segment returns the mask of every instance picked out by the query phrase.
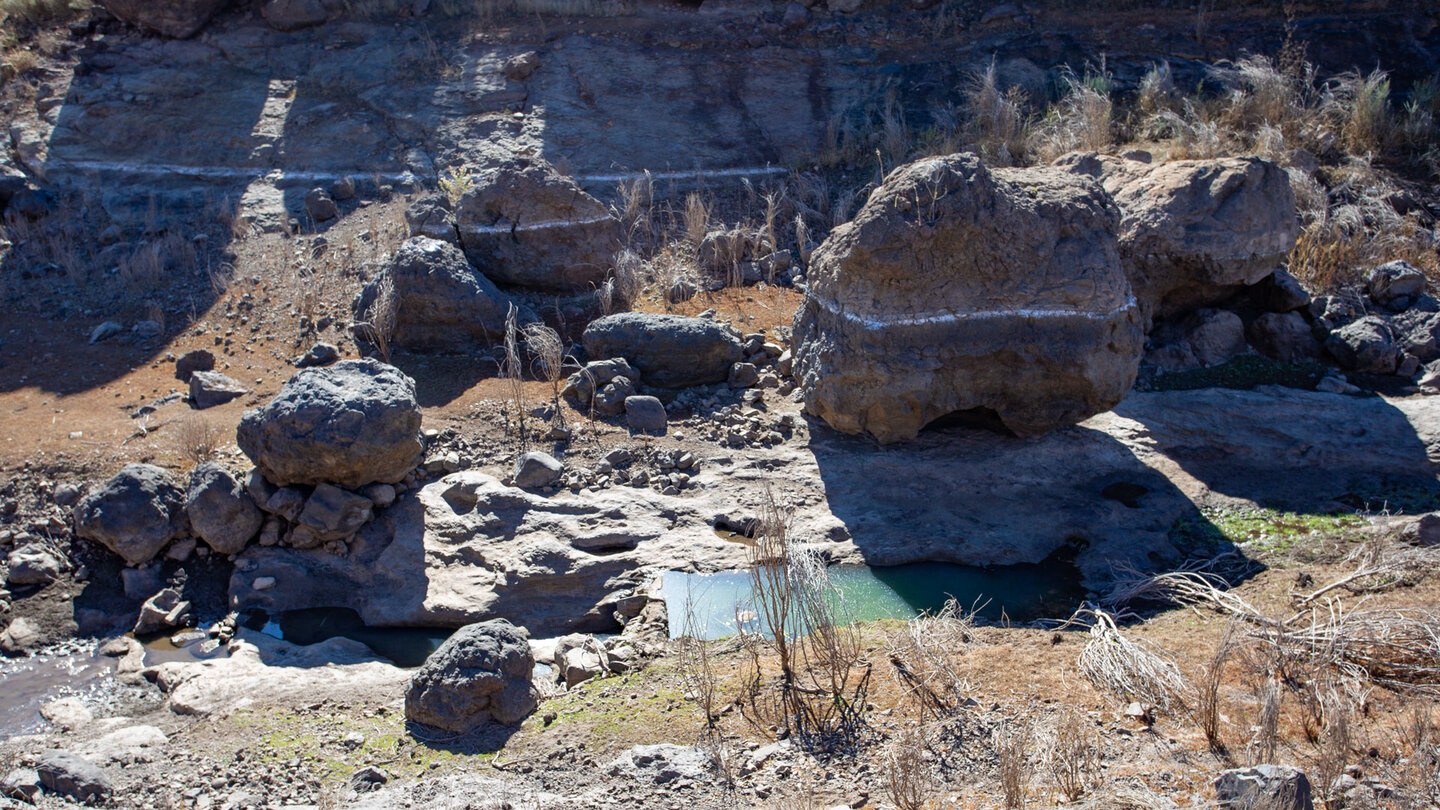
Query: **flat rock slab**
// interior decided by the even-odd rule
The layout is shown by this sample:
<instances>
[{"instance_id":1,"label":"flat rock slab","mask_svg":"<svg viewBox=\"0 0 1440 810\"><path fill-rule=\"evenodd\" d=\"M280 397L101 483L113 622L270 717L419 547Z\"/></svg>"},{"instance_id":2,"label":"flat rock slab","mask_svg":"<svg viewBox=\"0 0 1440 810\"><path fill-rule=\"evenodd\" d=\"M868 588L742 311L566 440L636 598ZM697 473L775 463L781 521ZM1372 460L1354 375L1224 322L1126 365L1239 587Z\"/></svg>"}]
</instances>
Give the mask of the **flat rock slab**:
<instances>
[{"instance_id":1,"label":"flat rock slab","mask_svg":"<svg viewBox=\"0 0 1440 810\"><path fill-rule=\"evenodd\" d=\"M744 566L745 547L716 537L713 527L720 516L742 522L760 514L767 486L795 508L794 537L822 548L833 561L890 565L931 560L974 565L1036 563L1069 546L1088 585L1099 587L1123 564L1155 569L1180 559L1171 535L1182 521L1199 521L1198 507L1257 503L1297 511L1334 509L1342 496L1398 489L1437 492L1436 459L1440 457L1440 399L1356 397L1270 387L1251 391L1212 390L1132 394L1115 410L1042 437L1019 439L968 426L929 430L903 446L879 447L867 439L838 434L813 419L798 440L767 449L696 448L700 461L686 493L671 498L643 488L619 487L585 495L563 492L549 497L512 488L477 470L453 474L403 497L357 535L349 556L253 546L244 556L230 590L238 608L290 609L320 606L352 607L371 625L460 625L501 615L540 635L613 629L613 605L639 591L658 570L715 571ZM274 576L275 587L256 592L253 581Z\"/></svg>"}]
</instances>

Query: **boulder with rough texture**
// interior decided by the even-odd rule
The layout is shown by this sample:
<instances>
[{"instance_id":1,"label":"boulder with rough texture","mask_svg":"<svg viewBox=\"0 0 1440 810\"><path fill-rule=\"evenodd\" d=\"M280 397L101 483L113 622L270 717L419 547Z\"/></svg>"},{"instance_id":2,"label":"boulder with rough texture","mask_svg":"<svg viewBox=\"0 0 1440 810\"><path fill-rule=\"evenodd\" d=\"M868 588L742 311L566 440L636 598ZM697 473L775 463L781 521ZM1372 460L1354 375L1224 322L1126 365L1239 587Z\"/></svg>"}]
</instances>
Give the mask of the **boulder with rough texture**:
<instances>
[{"instance_id":1,"label":"boulder with rough texture","mask_svg":"<svg viewBox=\"0 0 1440 810\"><path fill-rule=\"evenodd\" d=\"M1375 267L1368 276L1366 288L1371 299L1377 304L1388 307L1393 305L1407 303L1411 299L1424 293L1427 287L1427 281L1423 273L1412 265L1402 260L1397 260Z\"/></svg>"},{"instance_id":2,"label":"boulder with rough texture","mask_svg":"<svg viewBox=\"0 0 1440 810\"><path fill-rule=\"evenodd\" d=\"M563 465L550 455L541 451L532 451L521 455L516 461L514 467L514 485L523 489L533 489L552 485L558 481L563 472Z\"/></svg>"},{"instance_id":3,"label":"boulder with rough texture","mask_svg":"<svg viewBox=\"0 0 1440 810\"><path fill-rule=\"evenodd\" d=\"M379 277L366 286L355 300L354 309L356 321L367 321L377 298L386 287L393 289L394 327L391 345L418 351L465 350L476 344L504 339L507 312L515 302L469 263L458 247L426 236L416 236L404 243ZM527 311L521 321L534 320Z\"/></svg>"},{"instance_id":4,"label":"boulder with rough texture","mask_svg":"<svg viewBox=\"0 0 1440 810\"><path fill-rule=\"evenodd\" d=\"M1221 301L1236 290L1262 280L1285 261L1299 234L1295 200L1286 171L1272 162L1253 157L1177 161L1151 164L1091 153L1073 153L1056 162L1068 171L1097 178L1121 211L1118 233L1120 252L1135 296L1146 317L1167 317Z\"/></svg>"},{"instance_id":5,"label":"boulder with rough texture","mask_svg":"<svg viewBox=\"0 0 1440 810\"><path fill-rule=\"evenodd\" d=\"M534 663L526 632L503 618L464 626L443 643L412 676L405 694L405 715L408 720L459 733L467 732L489 721L507 724L517 724L536 709L538 696L532 682Z\"/></svg>"},{"instance_id":6,"label":"boulder with rough texture","mask_svg":"<svg viewBox=\"0 0 1440 810\"><path fill-rule=\"evenodd\" d=\"M237 479L225 468L211 461L197 466L191 475L186 497L186 510L193 532L215 551L222 554L236 554L243 550L259 531L265 515Z\"/></svg>"},{"instance_id":7,"label":"boulder with rough texture","mask_svg":"<svg viewBox=\"0 0 1440 810\"><path fill-rule=\"evenodd\" d=\"M150 29L168 37L183 39L197 34L213 16L229 4L229 0L99 0L100 5L122 21Z\"/></svg>"},{"instance_id":8,"label":"boulder with rough texture","mask_svg":"<svg viewBox=\"0 0 1440 810\"><path fill-rule=\"evenodd\" d=\"M558 640L553 656L553 661L565 686L571 688L588 680L609 674L609 657L604 645L592 636L584 634L570 634Z\"/></svg>"},{"instance_id":9,"label":"boulder with rough texture","mask_svg":"<svg viewBox=\"0 0 1440 810\"><path fill-rule=\"evenodd\" d=\"M188 534L189 526L185 511L185 491L165 469L147 464L128 464L104 485L82 498L73 511L78 536L99 542L133 566L151 561L171 540Z\"/></svg>"},{"instance_id":10,"label":"boulder with rough texture","mask_svg":"<svg viewBox=\"0 0 1440 810\"><path fill-rule=\"evenodd\" d=\"M188 383L195 372L204 371L211 371L215 368L216 360L214 354L207 350L197 349L185 353L176 360L175 375L177 379Z\"/></svg>"},{"instance_id":11,"label":"boulder with rough texture","mask_svg":"<svg viewBox=\"0 0 1440 810\"><path fill-rule=\"evenodd\" d=\"M1160 324L1151 332L1151 340L1155 347L1146 353L1145 362L1167 372L1179 372L1223 364L1246 350L1245 328L1239 316L1229 310L1200 309L1177 321Z\"/></svg>"},{"instance_id":12,"label":"boulder with rough texture","mask_svg":"<svg viewBox=\"0 0 1440 810\"><path fill-rule=\"evenodd\" d=\"M290 536L290 544L297 548L314 548L334 540L345 540L351 536L373 516L373 503L370 499L329 484L318 484L296 518L294 528Z\"/></svg>"},{"instance_id":13,"label":"boulder with rough texture","mask_svg":"<svg viewBox=\"0 0 1440 810\"><path fill-rule=\"evenodd\" d=\"M1246 327L1246 336L1251 345L1263 355L1282 362L1297 363L1318 357L1320 347L1313 334L1311 327L1299 312L1270 312L1260 315Z\"/></svg>"},{"instance_id":14,"label":"boulder with rough texture","mask_svg":"<svg viewBox=\"0 0 1440 810\"><path fill-rule=\"evenodd\" d=\"M913 438L929 422L957 411L990 411L1013 433L1034 436L1084 419L1118 404L1135 380L1143 342L1141 318L1122 268L1115 238L1118 213L1098 183L1057 169L987 169L970 153L909 163L889 175L851 222L836 228L811 257L805 301L796 315L793 372L803 391L807 410L843 433L868 432L885 444Z\"/></svg>"},{"instance_id":15,"label":"boulder with rough texture","mask_svg":"<svg viewBox=\"0 0 1440 810\"><path fill-rule=\"evenodd\" d=\"M8 571L6 583L11 586L43 585L58 579L63 568L61 560L49 550L38 543L31 543L12 550L8 557Z\"/></svg>"},{"instance_id":16,"label":"boulder with rough texture","mask_svg":"<svg viewBox=\"0 0 1440 810\"><path fill-rule=\"evenodd\" d=\"M658 398L650 396L630 396L624 402L628 428L634 433L652 433L665 434L667 427L667 413L663 404Z\"/></svg>"},{"instance_id":17,"label":"boulder with rough texture","mask_svg":"<svg viewBox=\"0 0 1440 810\"><path fill-rule=\"evenodd\" d=\"M168 631L185 625L191 615L191 603L183 599L179 591L174 588L165 588L144 603L132 632L137 636L146 636Z\"/></svg>"},{"instance_id":18,"label":"boulder with rough texture","mask_svg":"<svg viewBox=\"0 0 1440 810\"><path fill-rule=\"evenodd\" d=\"M191 399L197 409L204 409L226 403L249 392L248 388L238 381L222 373L214 371L194 371L189 378L189 390Z\"/></svg>"},{"instance_id":19,"label":"boulder with rough texture","mask_svg":"<svg viewBox=\"0 0 1440 810\"><path fill-rule=\"evenodd\" d=\"M562 392L563 396L575 399L582 408L590 405L598 390L602 390L617 377L623 377L632 384L640 380L640 373L623 358L613 358L606 360L590 362L580 371L573 374L569 377Z\"/></svg>"},{"instance_id":20,"label":"boulder with rough texture","mask_svg":"<svg viewBox=\"0 0 1440 810\"><path fill-rule=\"evenodd\" d=\"M1391 329L1383 319L1373 316L1367 316L1331 332L1324 345L1340 366L1347 370L1370 374L1391 374L1395 372L1399 362L1399 355Z\"/></svg>"},{"instance_id":21,"label":"boulder with rough texture","mask_svg":"<svg viewBox=\"0 0 1440 810\"><path fill-rule=\"evenodd\" d=\"M310 368L330 365L340 360L341 356L338 348L332 344L321 342L315 344L304 354L294 359L294 363L297 368Z\"/></svg>"},{"instance_id":22,"label":"boulder with rough texture","mask_svg":"<svg viewBox=\"0 0 1440 810\"><path fill-rule=\"evenodd\" d=\"M613 776L621 776L664 784L679 780L704 780L712 774L714 763L713 757L696 747L664 743L651 745L637 745L625 750L607 766L607 772Z\"/></svg>"},{"instance_id":23,"label":"boulder with rough texture","mask_svg":"<svg viewBox=\"0 0 1440 810\"><path fill-rule=\"evenodd\" d=\"M1262 764L1254 766L1223 771L1215 781L1217 804L1226 810L1238 810L1242 808L1266 808L1270 810L1312 810L1313 805L1311 785L1305 773L1291 766Z\"/></svg>"},{"instance_id":24,"label":"boulder with rough texture","mask_svg":"<svg viewBox=\"0 0 1440 810\"><path fill-rule=\"evenodd\" d=\"M73 752L61 749L50 749L42 752L35 768L44 787L50 791L86 803L108 801L113 791L111 780L99 766Z\"/></svg>"},{"instance_id":25,"label":"boulder with rough texture","mask_svg":"<svg viewBox=\"0 0 1440 810\"><path fill-rule=\"evenodd\" d=\"M733 364L743 359L743 345L738 334L732 329L707 319L664 314L628 312L603 317L591 322L583 332L583 344L590 357L623 358L638 368L647 384L668 388L680 388L726 381Z\"/></svg>"},{"instance_id":26,"label":"boulder with rough texture","mask_svg":"<svg viewBox=\"0 0 1440 810\"><path fill-rule=\"evenodd\" d=\"M458 245L458 238L454 216L445 197L436 195L419 199L409 205L404 214L411 237L422 236L451 244Z\"/></svg>"},{"instance_id":27,"label":"boulder with rough texture","mask_svg":"<svg viewBox=\"0 0 1440 810\"><path fill-rule=\"evenodd\" d=\"M347 488L358 488L373 482L396 483L415 467L424 451L420 434L421 418L413 380L394 367L372 359L342 361L331 366L302 370L288 380L274 399L262 408L246 411L237 430L237 442L266 480L278 485L330 483Z\"/></svg>"},{"instance_id":28,"label":"boulder with rough texture","mask_svg":"<svg viewBox=\"0 0 1440 810\"><path fill-rule=\"evenodd\" d=\"M502 283L549 290L581 290L602 282L618 244L618 226L603 204L543 160L532 158L490 168L478 173L456 207L455 219L466 257L489 277Z\"/></svg>"}]
</instances>

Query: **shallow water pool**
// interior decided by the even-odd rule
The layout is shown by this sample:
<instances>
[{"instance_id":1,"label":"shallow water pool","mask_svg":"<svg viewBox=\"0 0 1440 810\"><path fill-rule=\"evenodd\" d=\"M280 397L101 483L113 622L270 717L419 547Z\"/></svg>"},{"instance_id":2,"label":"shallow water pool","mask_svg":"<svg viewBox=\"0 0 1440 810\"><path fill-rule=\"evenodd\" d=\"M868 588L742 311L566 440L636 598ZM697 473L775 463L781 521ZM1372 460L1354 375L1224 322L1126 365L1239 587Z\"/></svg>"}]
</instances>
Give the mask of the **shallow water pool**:
<instances>
[{"instance_id":1,"label":"shallow water pool","mask_svg":"<svg viewBox=\"0 0 1440 810\"><path fill-rule=\"evenodd\" d=\"M938 563L918 563L886 567L855 565L833 566L827 570L839 594L837 609L848 622L911 618L924 611L937 612L952 595L967 610L974 608L977 616L996 621L1026 622L1040 618L1068 616L1085 596L1078 571L1066 560L1048 560L1044 563L983 567ZM755 622L751 598L751 581L749 572L729 571L710 574L665 573L660 589L668 608L671 638L693 633L711 639L734 634L738 622Z\"/></svg>"}]
</instances>

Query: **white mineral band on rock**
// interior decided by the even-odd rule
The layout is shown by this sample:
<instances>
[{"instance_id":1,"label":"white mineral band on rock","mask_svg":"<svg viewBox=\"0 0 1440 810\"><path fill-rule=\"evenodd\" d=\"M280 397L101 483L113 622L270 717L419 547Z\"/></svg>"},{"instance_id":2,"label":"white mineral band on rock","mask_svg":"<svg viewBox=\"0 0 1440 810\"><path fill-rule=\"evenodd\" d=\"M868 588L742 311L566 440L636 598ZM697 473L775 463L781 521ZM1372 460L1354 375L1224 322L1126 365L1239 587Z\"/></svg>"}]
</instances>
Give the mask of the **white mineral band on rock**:
<instances>
[{"instance_id":1,"label":"white mineral band on rock","mask_svg":"<svg viewBox=\"0 0 1440 810\"><path fill-rule=\"evenodd\" d=\"M1095 320L1109 320L1137 307L1137 302L1133 294L1128 296L1124 304L1108 312L1099 312L1060 308L1044 309L995 309L961 313L951 312L939 312L867 316L844 310L836 301L811 294L809 298L830 313L872 330L877 330L897 326L918 326L960 322L967 320L981 320L1010 318L1045 319L1072 318L1076 317Z\"/></svg>"},{"instance_id":2,"label":"white mineral band on rock","mask_svg":"<svg viewBox=\"0 0 1440 810\"><path fill-rule=\"evenodd\" d=\"M488 226L474 225L459 226L461 234L506 234L516 232L526 232L571 227L577 227L610 221L614 218L609 213L580 220L556 220L525 224L495 225Z\"/></svg>"}]
</instances>

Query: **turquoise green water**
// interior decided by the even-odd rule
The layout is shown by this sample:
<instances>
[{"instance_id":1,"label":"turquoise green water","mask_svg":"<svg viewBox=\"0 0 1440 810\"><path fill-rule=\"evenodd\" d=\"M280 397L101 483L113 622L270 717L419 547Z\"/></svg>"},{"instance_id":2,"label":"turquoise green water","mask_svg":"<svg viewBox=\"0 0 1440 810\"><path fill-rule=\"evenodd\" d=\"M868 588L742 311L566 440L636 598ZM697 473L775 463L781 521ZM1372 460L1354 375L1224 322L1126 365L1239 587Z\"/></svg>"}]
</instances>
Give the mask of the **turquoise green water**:
<instances>
[{"instance_id":1,"label":"turquoise green water","mask_svg":"<svg viewBox=\"0 0 1440 810\"><path fill-rule=\"evenodd\" d=\"M1049 561L1039 564L985 567L965 566L942 563L918 563L891 567L833 566L828 571L839 595L835 609L849 622L912 618L923 611L936 612L953 596L965 608L986 619L1025 622L1040 618L1069 616L1084 596L1078 571L1066 561ZM711 639L735 634L738 621L755 630L749 573L734 571L711 574L665 573L661 588L669 613L671 638L693 633ZM687 630L687 614L694 627Z\"/></svg>"}]
</instances>

